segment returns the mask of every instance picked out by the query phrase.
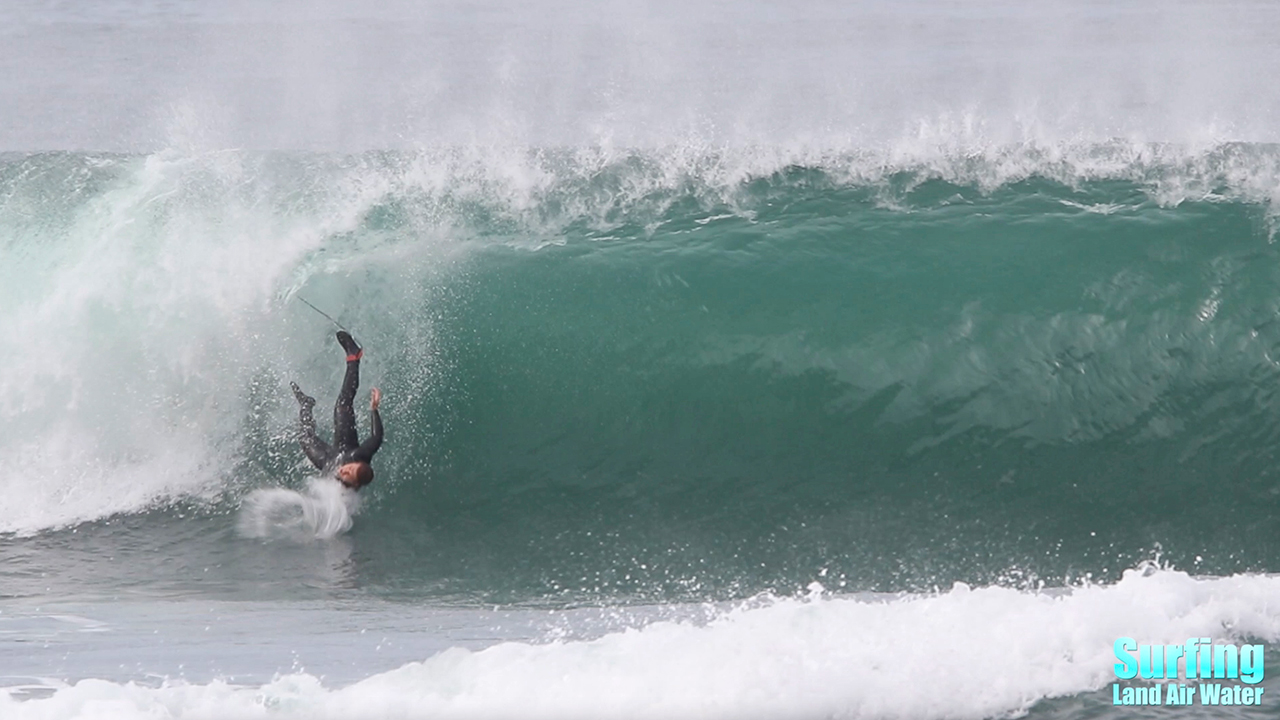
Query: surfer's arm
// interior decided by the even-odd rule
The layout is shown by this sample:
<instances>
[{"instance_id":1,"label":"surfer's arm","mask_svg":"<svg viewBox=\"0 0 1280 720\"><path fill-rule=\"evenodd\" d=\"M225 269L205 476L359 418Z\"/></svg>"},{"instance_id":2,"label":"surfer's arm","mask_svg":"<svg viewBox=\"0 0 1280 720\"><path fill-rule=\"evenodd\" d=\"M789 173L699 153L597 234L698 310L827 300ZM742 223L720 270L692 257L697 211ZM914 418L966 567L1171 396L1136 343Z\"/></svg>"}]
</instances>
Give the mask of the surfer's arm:
<instances>
[{"instance_id":1,"label":"surfer's arm","mask_svg":"<svg viewBox=\"0 0 1280 720\"><path fill-rule=\"evenodd\" d=\"M383 426L380 416L379 407L381 395L378 389L374 388L372 392L371 409L371 435L357 449L353 455L358 459L368 462L381 446L383 438Z\"/></svg>"}]
</instances>

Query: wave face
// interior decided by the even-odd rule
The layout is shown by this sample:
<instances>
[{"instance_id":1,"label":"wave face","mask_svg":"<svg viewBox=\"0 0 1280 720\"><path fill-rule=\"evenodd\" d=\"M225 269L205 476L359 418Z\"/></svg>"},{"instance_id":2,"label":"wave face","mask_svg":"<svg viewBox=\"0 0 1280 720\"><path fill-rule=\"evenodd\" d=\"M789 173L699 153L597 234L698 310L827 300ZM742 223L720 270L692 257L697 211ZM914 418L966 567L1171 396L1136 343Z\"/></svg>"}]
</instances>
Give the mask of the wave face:
<instances>
[{"instance_id":1,"label":"wave face","mask_svg":"<svg viewBox=\"0 0 1280 720\"><path fill-rule=\"evenodd\" d=\"M1273 213L1280 157L1275 145L1230 143L1204 148L1117 142L822 153L755 148L633 150L477 147L354 154L166 151L148 154L11 154L0 160L0 332L12 345L0 358L0 452L25 468L0 479L0 531L55 548L86 543L135 553L137 532L199 546L243 542L220 530L193 540L191 527L230 528L247 493L304 481L289 380L331 403L343 368L329 322L296 300L302 296L349 326L367 347L362 396L380 384L389 436L351 537L359 543L361 584L388 592L507 600L709 599L802 588L815 578L845 590L923 590L957 581L1061 585L1081 578L1110 579L1152 553L1199 573L1280 569L1280 483L1274 474L1280 329Z\"/></svg>"}]
</instances>

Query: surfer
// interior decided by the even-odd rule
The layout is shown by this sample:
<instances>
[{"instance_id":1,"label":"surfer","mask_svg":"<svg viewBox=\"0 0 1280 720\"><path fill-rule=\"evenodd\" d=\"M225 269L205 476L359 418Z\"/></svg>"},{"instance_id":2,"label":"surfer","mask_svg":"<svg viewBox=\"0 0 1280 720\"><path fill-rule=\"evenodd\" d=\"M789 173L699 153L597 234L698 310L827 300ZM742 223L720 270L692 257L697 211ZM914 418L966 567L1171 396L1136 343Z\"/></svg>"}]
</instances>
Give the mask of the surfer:
<instances>
[{"instance_id":1,"label":"surfer","mask_svg":"<svg viewBox=\"0 0 1280 720\"><path fill-rule=\"evenodd\" d=\"M327 473L332 472L346 487L357 490L373 481L374 474L370 462L382 443L383 429L379 413L381 393L377 387L371 390L371 435L363 444L359 442L353 403L359 383L359 366L363 350L346 330L337 332L337 339L347 353L345 377L334 409L334 445L330 445L318 437L312 411L316 401L301 391L296 383L290 383L300 407L301 445L306 455L315 467Z\"/></svg>"}]
</instances>

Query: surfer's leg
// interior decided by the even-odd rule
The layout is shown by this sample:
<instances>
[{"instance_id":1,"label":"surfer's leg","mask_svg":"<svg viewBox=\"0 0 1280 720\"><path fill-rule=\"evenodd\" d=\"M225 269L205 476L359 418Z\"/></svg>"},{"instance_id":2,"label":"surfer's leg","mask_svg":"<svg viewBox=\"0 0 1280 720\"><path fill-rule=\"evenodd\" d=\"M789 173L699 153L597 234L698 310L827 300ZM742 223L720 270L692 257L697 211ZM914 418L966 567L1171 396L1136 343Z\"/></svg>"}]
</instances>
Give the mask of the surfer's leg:
<instances>
[{"instance_id":1,"label":"surfer's leg","mask_svg":"<svg viewBox=\"0 0 1280 720\"><path fill-rule=\"evenodd\" d=\"M338 452L349 451L359 446L353 402L359 385L359 368L362 350L350 335L344 331L338 333L337 337L347 354L346 370L343 383L335 405L334 413L335 443Z\"/></svg>"},{"instance_id":2,"label":"surfer's leg","mask_svg":"<svg viewBox=\"0 0 1280 720\"><path fill-rule=\"evenodd\" d=\"M299 404L300 432L299 439L304 452L308 458L317 469L323 469L332 457L332 450L316 433L316 426L312 411L315 400L301 391L295 383L290 383Z\"/></svg>"}]
</instances>

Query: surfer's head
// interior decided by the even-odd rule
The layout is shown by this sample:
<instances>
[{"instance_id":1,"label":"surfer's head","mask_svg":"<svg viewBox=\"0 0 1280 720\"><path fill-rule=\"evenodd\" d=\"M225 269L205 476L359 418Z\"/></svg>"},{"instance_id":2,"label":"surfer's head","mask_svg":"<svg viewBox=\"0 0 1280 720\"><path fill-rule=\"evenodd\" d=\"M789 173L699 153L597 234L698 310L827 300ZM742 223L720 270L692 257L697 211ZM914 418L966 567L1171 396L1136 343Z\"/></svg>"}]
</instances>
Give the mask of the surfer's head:
<instances>
[{"instance_id":1,"label":"surfer's head","mask_svg":"<svg viewBox=\"0 0 1280 720\"><path fill-rule=\"evenodd\" d=\"M337 477L346 487L357 490L373 481L374 474L370 465L365 462L349 462L338 467Z\"/></svg>"}]
</instances>

